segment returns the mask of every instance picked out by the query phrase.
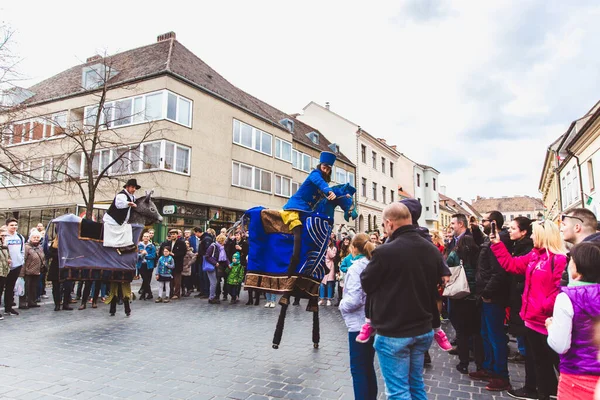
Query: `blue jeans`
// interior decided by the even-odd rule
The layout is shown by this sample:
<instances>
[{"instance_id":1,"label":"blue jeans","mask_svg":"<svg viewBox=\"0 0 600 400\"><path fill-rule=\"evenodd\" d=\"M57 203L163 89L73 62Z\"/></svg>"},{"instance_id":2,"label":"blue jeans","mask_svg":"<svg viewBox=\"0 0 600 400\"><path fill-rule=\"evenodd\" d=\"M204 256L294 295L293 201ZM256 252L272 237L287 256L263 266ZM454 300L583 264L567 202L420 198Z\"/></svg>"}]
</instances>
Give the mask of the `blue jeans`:
<instances>
[{"instance_id":1,"label":"blue jeans","mask_svg":"<svg viewBox=\"0 0 600 400\"><path fill-rule=\"evenodd\" d=\"M377 382L374 364L375 351L373 347L373 337L366 343L360 343L356 342L356 338L360 332L348 332L350 363L350 369L353 381L354 393L354 399L377 400Z\"/></svg>"},{"instance_id":2,"label":"blue jeans","mask_svg":"<svg viewBox=\"0 0 600 400\"><path fill-rule=\"evenodd\" d=\"M400 399L415 400L427 400L427 396L423 379L423 375L424 355L431 345L433 340L433 329L425 334L414 337L402 338L388 337L377 334L375 338L374 346L378 356L381 370L386 386L386 392L388 400L396 400Z\"/></svg>"},{"instance_id":3,"label":"blue jeans","mask_svg":"<svg viewBox=\"0 0 600 400\"><path fill-rule=\"evenodd\" d=\"M481 325L481 334L483 342L484 352L484 361L481 367L497 376L505 379L509 379L508 368L508 341L504 329L504 324L505 312L504 307L497 304L482 302Z\"/></svg>"},{"instance_id":4,"label":"blue jeans","mask_svg":"<svg viewBox=\"0 0 600 400\"><path fill-rule=\"evenodd\" d=\"M335 281L328 281L326 285L322 283L320 285L320 298L324 299L325 298L329 299L333 299L334 295L334 293ZM327 296L325 296L325 289L327 289Z\"/></svg>"},{"instance_id":5,"label":"blue jeans","mask_svg":"<svg viewBox=\"0 0 600 400\"><path fill-rule=\"evenodd\" d=\"M267 302L271 302L276 303L277 301L277 295L272 293L266 293L266 296Z\"/></svg>"}]
</instances>

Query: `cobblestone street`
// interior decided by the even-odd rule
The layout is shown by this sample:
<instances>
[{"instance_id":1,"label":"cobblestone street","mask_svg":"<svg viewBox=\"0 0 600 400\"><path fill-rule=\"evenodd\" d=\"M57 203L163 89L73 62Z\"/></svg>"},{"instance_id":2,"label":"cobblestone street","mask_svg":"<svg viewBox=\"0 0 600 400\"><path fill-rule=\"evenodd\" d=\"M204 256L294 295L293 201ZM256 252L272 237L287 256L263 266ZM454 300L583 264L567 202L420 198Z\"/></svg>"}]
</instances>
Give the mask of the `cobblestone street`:
<instances>
[{"instance_id":1,"label":"cobblestone street","mask_svg":"<svg viewBox=\"0 0 600 400\"><path fill-rule=\"evenodd\" d=\"M122 306L118 307L116 316L110 318L107 305L101 304L95 309L54 312L50 298L39 309L23 310L18 317L6 316L0 323L0 398L5 399L257 399L353 399L348 357L346 328L336 307L321 307L321 347L313 350L311 338L311 316L301 307L290 307L281 348L275 351L270 347L279 309L264 309L264 299L259 307L244 305L246 293L239 304L208 305L206 300L187 298L166 304L156 304L152 301L133 301L131 318L125 317ZM433 364L424 371L430 399L488 399L507 397L505 393L494 397L485 390L483 383L473 382L455 370L456 357L445 354L435 347L432 352ZM523 384L524 367L511 364L511 377L515 386ZM383 382L379 379L380 398L385 398Z\"/></svg>"}]
</instances>

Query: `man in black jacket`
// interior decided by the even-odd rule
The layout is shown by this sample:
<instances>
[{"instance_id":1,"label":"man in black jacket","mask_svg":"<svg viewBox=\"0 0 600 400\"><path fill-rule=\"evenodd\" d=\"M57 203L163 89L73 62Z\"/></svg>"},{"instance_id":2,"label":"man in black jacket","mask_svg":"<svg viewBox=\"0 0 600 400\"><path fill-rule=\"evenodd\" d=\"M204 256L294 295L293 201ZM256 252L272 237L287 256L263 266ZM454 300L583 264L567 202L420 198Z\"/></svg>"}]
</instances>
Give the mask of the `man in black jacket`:
<instances>
[{"instance_id":1,"label":"man in black jacket","mask_svg":"<svg viewBox=\"0 0 600 400\"><path fill-rule=\"evenodd\" d=\"M490 241L487 237L481 246L476 277L476 293L482 302L481 334L483 341L485 359L483 363L483 369L469 374L472 379L489 381L486 389L492 391L501 391L511 389L508 372L508 350L506 333L504 329L505 309L509 302L510 282L510 276L500 265L490 248ZM492 211L483 219L482 224L486 233L490 233L492 220L495 224L500 238L509 249L513 246L508 231L504 229L500 230L504 223L503 215L498 211Z\"/></svg>"},{"instance_id":2,"label":"man in black jacket","mask_svg":"<svg viewBox=\"0 0 600 400\"><path fill-rule=\"evenodd\" d=\"M409 397L427 398L423 381L423 368L424 354L430 346L434 337L433 327L440 324L439 318L435 322L431 316L437 314L437 285L439 281L439 268L442 256L435 246L421 236L413 225L410 212L405 205L398 202L387 206L383 213L383 224L389 238L386 243L377 247L369 264L361 275L362 288L367 293L368 316L371 320L371 325L377 332L374 346L377 352L389 399Z\"/></svg>"},{"instance_id":3,"label":"man in black jacket","mask_svg":"<svg viewBox=\"0 0 600 400\"><path fill-rule=\"evenodd\" d=\"M187 251L187 247L184 240L178 237L178 230L174 229L171 229L168 234L168 240L162 243L159 250L159 254L163 254L163 249L165 248L169 249L169 254L173 257L175 266L173 273L173 283L171 287L171 292L170 297L177 300L180 296L181 286L181 274L183 270L183 261Z\"/></svg>"}]
</instances>

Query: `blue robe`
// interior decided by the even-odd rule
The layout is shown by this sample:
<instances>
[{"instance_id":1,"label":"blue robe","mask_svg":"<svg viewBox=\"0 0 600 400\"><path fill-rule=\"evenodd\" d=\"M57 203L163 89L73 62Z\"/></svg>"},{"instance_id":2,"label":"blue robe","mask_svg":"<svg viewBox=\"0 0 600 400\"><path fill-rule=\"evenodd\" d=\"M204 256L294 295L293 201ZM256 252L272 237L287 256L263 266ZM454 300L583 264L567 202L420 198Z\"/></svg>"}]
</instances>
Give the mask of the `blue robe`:
<instances>
[{"instance_id":1,"label":"blue robe","mask_svg":"<svg viewBox=\"0 0 600 400\"><path fill-rule=\"evenodd\" d=\"M283 210L306 212L313 212L318 202L332 190L329 186L327 182L323 179L321 171L317 170L313 170L305 180L298 190L288 201L283 207Z\"/></svg>"}]
</instances>

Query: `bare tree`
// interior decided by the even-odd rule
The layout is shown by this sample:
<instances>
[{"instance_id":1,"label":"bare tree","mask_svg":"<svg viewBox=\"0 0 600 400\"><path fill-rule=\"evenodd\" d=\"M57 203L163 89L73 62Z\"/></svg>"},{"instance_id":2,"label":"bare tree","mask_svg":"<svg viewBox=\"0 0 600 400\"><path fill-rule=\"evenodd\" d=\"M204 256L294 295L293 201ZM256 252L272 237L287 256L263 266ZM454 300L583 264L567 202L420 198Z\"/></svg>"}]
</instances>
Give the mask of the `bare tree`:
<instances>
[{"instance_id":1,"label":"bare tree","mask_svg":"<svg viewBox=\"0 0 600 400\"><path fill-rule=\"evenodd\" d=\"M154 138L162 131L146 114L145 110L134 110L133 97L126 101L108 101L107 96L110 90L121 89L133 90L134 86L126 86L111 82L118 71L112 69L111 57L99 57L98 64L86 70L88 81L84 88L93 94L95 101L93 105L61 113L47 114L35 107L28 108L16 104L4 110L4 123L0 125L3 130L0 145L0 168L4 170L4 178L0 180L7 190L20 190L18 185L40 183L45 187L80 195L86 208L86 218L92 218L93 206L99 194L114 193L116 185L110 185L111 180L119 181L122 176L130 173L133 165L144 165L143 171L157 168L155 155L144 154L142 150L143 145ZM117 128L136 122L134 131ZM53 140L37 140L49 137Z\"/></svg>"}]
</instances>

